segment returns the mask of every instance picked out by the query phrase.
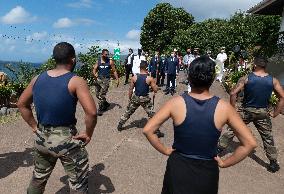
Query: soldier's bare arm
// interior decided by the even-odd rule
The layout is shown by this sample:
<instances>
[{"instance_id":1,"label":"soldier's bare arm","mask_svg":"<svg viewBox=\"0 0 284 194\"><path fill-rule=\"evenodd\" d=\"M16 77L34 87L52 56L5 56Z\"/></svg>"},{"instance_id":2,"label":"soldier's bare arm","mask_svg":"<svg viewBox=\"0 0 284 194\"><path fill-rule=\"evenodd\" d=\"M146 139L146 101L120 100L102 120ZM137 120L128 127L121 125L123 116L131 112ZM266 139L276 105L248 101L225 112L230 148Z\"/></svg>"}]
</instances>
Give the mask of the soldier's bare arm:
<instances>
[{"instance_id":1,"label":"soldier's bare arm","mask_svg":"<svg viewBox=\"0 0 284 194\"><path fill-rule=\"evenodd\" d=\"M32 92L33 86L37 78L38 77L35 77L24 91L20 97L18 101L17 105L21 114L23 118L28 124L32 129L34 133L37 129L37 123L33 115L31 105L33 102L33 94Z\"/></svg>"},{"instance_id":2,"label":"soldier's bare arm","mask_svg":"<svg viewBox=\"0 0 284 194\"><path fill-rule=\"evenodd\" d=\"M93 73L94 77L97 78L98 66L98 62L96 62L95 66L94 64Z\"/></svg>"},{"instance_id":3,"label":"soldier's bare arm","mask_svg":"<svg viewBox=\"0 0 284 194\"><path fill-rule=\"evenodd\" d=\"M113 60L110 60L110 64L115 77L117 81L117 87L119 84L119 79L117 71Z\"/></svg>"},{"instance_id":4,"label":"soldier's bare arm","mask_svg":"<svg viewBox=\"0 0 284 194\"><path fill-rule=\"evenodd\" d=\"M250 152L257 147L257 144L255 139L253 136L251 131L243 121L240 117L236 110L228 103L222 100L221 99L217 107L219 106L219 112L216 108L216 114L221 111L222 118L225 114L227 116L226 123L231 126L231 127L234 131L234 133L240 141L241 145L236 149L232 155L224 160L223 160L217 156L215 159L218 163L218 164L221 168L225 168L236 164L243 160L246 156L247 157Z\"/></svg>"},{"instance_id":5,"label":"soldier's bare arm","mask_svg":"<svg viewBox=\"0 0 284 194\"><path fill-rule=\"evenodd\" d=\"M133 94L133 91L136 80L136 75L132 77L131 80L129 90L129 98L130 100Z\"/></svg>"},{"instance_id":6,"label":"soldier's bare arm","mask_svg":"<svg viewBox=\"0 0 284 194\"><path fill-rule=\"evenodd\" d=\"M284 107L284 91L279 81L275 78L273 78L273 82L274 88L275 93L277 93L277 95L279 99L279 100L272 116L273 117L274 117L278 116L281 112L281 111Z\"/></svg>"},{"instance_id":7,"label":"soldier's bare arm","mask_svg":"<svg viewBox=\"0 0 284 194\"><path fill-rule=\"evenodd\" d=\"M145 126L143 130L143 133L154 148L161 153L169 156L174 150L173 151L172 147L166 147L159 139L155 133L163 123L171 117L172 117L172 111L174 106L176 110L177 103L176 103L178 98L182 98L179 96L173 98L164 104L160 109L148 122Z\"/></svg>"},{"instance_id":8,"label":"soldier's bare arm","mask_svg":"<svg viewBox=\"0 0 284 194\"><path fill-rule=\"evenodd\" d=\"M156 83L155 79L151 78L153 77L149 77L150 81L150 85L154 92L155 93L157 93L158 89L158 85L157 87Z\"/></svg>"},{"instance_id":9,"label":"soldier's bare arm","mask_svg":"<svg viewBox=\"0 0 284 194\"><path fill-rule=\"evenodd\" d=\"M97 122L97 112L96 105L93 98L90 93L89 88L87 85L86 81L81 78L77 76L75 76L70 80L69 87L72 92L72 93L76 94L77 97L79 101L82 106L85 113L85 120L86 130L81 132L81 133L73 138L78 139L79 139L83 141L87 144L90 142L93 132Z\"/></svg>"},{"instance_id":10,"label":"soldier's bare arm","mask_svg":"<svg viewBox=\"0 0 284 194\"><path fill-rule=\"evenodd\" d=\"M246 83L247 83L248 78L249 77L245 76L241 78L240 78L237 84L233 90L231 91L230 96L230 102L233 107L235 107L236 101L237 101L237 97L238 93L242 91L243 90Z\"/></svg>"}]
</instances>

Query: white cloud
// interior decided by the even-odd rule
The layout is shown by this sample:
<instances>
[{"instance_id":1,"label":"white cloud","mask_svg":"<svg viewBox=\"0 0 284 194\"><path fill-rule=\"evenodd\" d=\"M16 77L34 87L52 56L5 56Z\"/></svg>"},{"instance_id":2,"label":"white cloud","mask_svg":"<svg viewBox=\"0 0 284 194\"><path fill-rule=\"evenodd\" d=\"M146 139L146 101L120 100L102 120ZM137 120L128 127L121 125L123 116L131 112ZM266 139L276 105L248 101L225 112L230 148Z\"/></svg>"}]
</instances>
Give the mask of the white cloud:
<instances>
[{"instance_id":1,"label":"white cloud","mask_svg":"<svg viewBox=\"0 0 284 194\"><path fill-rule=\"evenodd\" d=\"M139 48L141 48L139 41L129 40L122 40L118 43L120 43L119 47L121 51L122 54L127 54L129 49L130 48L131 48L135 51ZM99 48L107 48L112 54L115 47L116 48L118 47L117 40L109 40L107 41L103 41L96 43L90 43L88 46L88 48L93 45L97 45L101 47Z\"/></svg>"},{"instance_id":2,"label":"white cloud","mask_svg":"<svg viewBox=\"0 0 284 194\"><path fill-rule=\"evenodd\" d=\"M140 30L133 29L129 31L126 35L127 38L131 40L139 40L140 38L140 32L141 34Z\"/></svg>"},{"instance_id":3,"label":"white cloud","mask_svg":"<svg viewBox=\"0 0 284 194\"><path fill-rule=\"evenodd\" d=\"M4 42L6 45L10 45L15 43L17 41L13 39L8 38L4 40Z\"/></svg>"},{"instance_id":4,"label":"white cloud","mask_svg":"<svg viewBox=\"0 0 284 194\"><path fill-rule=\"evenodd\" d=\"M78 0L80 1L69 3L67 5L68 7L77 8L91 8L93 3L92 0Z\"/></svg>"},{"instance_id":5,"label":"white cloud","mask_svg":"<svg viewBox=\"0 0 284 194\"><path fill-rule=\"evenodd\" d=\"M56 21L53 25L54 28L68 28L78 25L90 25L94 23L95 23L95 21L87 18L83 18L73 19L73 20L69 18L65 17L66 18L61 18Z\"/></svg>"},{"instance_id":6,"label":"white cloud","mask_svg":"<svg viewBox=\"0 0 284 194\"><path fill-rule=\"evenodd\" d=\"M41 32L36 32L31 35L29 35L26 37L26 41L29 42L33 41L34 40L38 41L41 40L45 39L48 35L49 34L45 31Z\"/></svg>"},{"instance_id":7,"label":"white cloud","mask_svg":"<svg viewBox=\"0 0 284 194\"><path fill-rule=\"evenodd\" d=\"M63 41L72 43L72 41L75 41L75 38L69 35L61 34L62 35L58 34L54 34L51 38L50 36L50 40L54 42L61 42Z\"/></svg>"},{"instance_id":8,"label":"white cloud","mask_svg":"<svg viewBox=\"0 0 284 194\"><path fill-rule=\"evenodd\" d=\"M10 52L15 50L16 46L15 45L11 45L8 49Z\"/></svg>"},{"instance_id":9,"label":"white cloud","mask_svg":"<svg viewBox=\"0 0 284 194\"><path fill-rule=\"evenodd\" d=\"M14 24L27 23L35 21L37 19L36 16L33 16L22 7L21 6L17 6L11 10L5 15L2 17L1 18L1 22L7 24Z\"/></svg>"},{"instance_id":10,"label":"white cloud","mask_svg":"<svg viewBox=\"0 0 284 194\"><path fill-rule=\"evenodd\" d=\"M73 26L74 24L72 20L68 18L61 18L57 20L53 25L54 28L68 28Z\"/></svg>"},{"instance_id":11,"label":"white cloud","mask_svg":"<svg viewBox=\"0 0 284 194\"><path fill-rule=\"evenodd\" d=\"M95 21L91 19L83 18L78 18L80 19L75 19L74 22L76 25L82 24L86 25L90 25L94 23L95 23Z\"/></svg>"},{"instance_id":12,"label":"white cloud","mask_svg":"<svg viewBox=\"0 0 284 194\"><path fill-rule=\"evenodd\" d=\"M209 1L191 0L160 0L160 2L166 2L170 3L176 7L182 7L193 15L197 21L201 21L205 19L212 18L227 18L231 15L234 14L235 11L240 10L246 11L247 10L253 6L260 2L260 0L213 0Z\"/></svg>"}]
</instances>

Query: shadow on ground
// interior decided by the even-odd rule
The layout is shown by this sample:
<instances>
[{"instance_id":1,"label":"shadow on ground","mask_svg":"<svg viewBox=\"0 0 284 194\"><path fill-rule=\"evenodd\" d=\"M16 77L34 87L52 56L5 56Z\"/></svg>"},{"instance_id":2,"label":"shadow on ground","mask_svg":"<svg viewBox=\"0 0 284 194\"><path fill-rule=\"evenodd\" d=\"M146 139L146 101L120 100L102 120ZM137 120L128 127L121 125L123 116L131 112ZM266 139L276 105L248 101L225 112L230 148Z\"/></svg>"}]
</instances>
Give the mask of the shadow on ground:
<instances>
[{"instance_id":1,"label":"shadow on ground","mask_svg":"<svg viewBox=\"0 0 284 194\"><path fill-rule=\"evenodd\" d=\"M113 193L115 190L115 188L110 178L100 173L105 169L105 165L103 163L99 163L92 167L92 169L89 175L89 194L96 194L109 193ZM67 175L60 178L60 181L66 185L58 191L57 190L56 194L68 194L70 190L69 188L68 181L68 177Z\"/></svg>"},{"instance_id":2,"label":"shadow on ground","mask_svg":"<svg viewBox=\"0 0 284 194\"><path fill-rule=\"evenodd\" d=\"M108 111L109 111L115 108L116 106L120 109L123 107L119 104L115 103L110 103L110 105L107 110Z\"/></svg>"},{"instance_id":3,"label":"shadow on ground","mask_svg":"<svg viewBox=\"0 0 284 194\"><path fill-rule=\"evenodd\" d=\"M126 130L137 127L138 128L144 128L144 127L148 121L149 120L145 118L141 118L143 119L133 121L128 125L124 127L123 126L123 130Z\"/></svg>"},{"instance_id":4,"label":"shadow on ground","mask_svg":"<svg viewBox=\"0 0 284 194\"><path fill-rule=\"evenodd\" d=\"M33 158L32 153L31 153L33 149L31 148L27 148L22 152L12 152L0 154L0 179L4 178L8 176L18 169L20 167L28 167L32 165L33 165Z\"/></svg>"},{"instance_id":5,"label":"shadow on ground","mask_svg":"<svg viewBox=\"0 0 284 194\"><path fill-rule=\"evenodd\" d=\"M218 155L221 157L225 156L226 155L234 152L240 144L239 142L231 141L227 149L226 149ZM254 153L256 153L255 149L248 157L255 161L257 163L261 166L267 168L268 164L269 163L267 163L260 158Z\"/></svg>"}]
</instances>

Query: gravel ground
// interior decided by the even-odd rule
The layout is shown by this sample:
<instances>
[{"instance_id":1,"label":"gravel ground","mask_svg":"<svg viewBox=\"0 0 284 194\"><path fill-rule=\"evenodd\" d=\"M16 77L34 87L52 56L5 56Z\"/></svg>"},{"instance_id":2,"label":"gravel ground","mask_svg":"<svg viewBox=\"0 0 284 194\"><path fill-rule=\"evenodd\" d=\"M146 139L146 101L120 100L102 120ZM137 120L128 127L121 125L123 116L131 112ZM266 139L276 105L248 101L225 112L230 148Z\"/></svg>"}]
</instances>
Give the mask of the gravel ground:
<instances>
[{"instance_id":1,"label":"gravel ground","mask_svg":"<svg viewBox=\"0 0 284 194\"><path fill-rule=\"evenodd\" d=\"M112 88L108 95L108 100L112 103L109 111L99 118L92 142L86 147L89 153L91 172L89 184L91 194L107 193L130 194L158 194L161 190L163 178L167 157L160 154L152 148L142 133L142 128L147 121L147 116L143 109L139 108L126 124L126 130L120 133L115 130L120 117L125 110L128 102L127 97L127 86L119 86L119 88ZM284 194L284 128L284 116L282 115L273 120L273 126L275 141L279 151L279 161L282 168L279 172L272 174L266 171L265 167L268 162L264 154L262 143L258 134L254 127L252 126L253 131L259 142L259 146L252 155L236 166L226 169L220 169L220 175L219 194ZM8 123L0 125L0 194L20 194L25 192L32 174L32 166L33 162L31 153L33 144L31 131L20 117ZM68 193L69 190L66 176L59 161L56 167L48 182L45 193L50 194L55 194ZM161 129L167 136L161 140L168 145L171 145L173 138L173 134L171 121L167 121ZM228 99L228 97L219 83L214 83L212 89L212 93L223 98ZM155 111L165 102L172 96L164 96L161 91L156 95ZM83 113L82 108L78 106L77 116L78 120L78 129L83 129L84 125ZM178 86L178 93L182 93L187 87L180 83ZM237 141L232 144L232 146L237 145Z\"/></svg>"}]
</instances>

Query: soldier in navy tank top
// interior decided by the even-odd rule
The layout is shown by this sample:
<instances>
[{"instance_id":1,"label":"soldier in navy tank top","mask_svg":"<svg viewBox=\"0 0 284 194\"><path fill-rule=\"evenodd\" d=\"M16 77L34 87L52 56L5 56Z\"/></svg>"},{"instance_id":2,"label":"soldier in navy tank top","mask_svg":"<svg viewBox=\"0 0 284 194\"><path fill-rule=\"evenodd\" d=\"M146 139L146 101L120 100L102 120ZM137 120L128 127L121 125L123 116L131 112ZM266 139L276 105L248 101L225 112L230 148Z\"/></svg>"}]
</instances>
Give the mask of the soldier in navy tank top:
<instances>
[{"instance_id":1,"label":"soldier in navy tank top","mask_svg":"<svg viewBox=\"0 0 284 194\"><path fill-rule=\"evenodd\" d=\"M241 78L238 83L235 89L231 93L231 104L235 107L237 96L243 89L244 93L244 97L241 110L241 116L245 123L248 124L251 122L255 125L263 141L264 148L266 155L270 162L268 166L267 165L267 170L273 173L280 169L277 159L278 155L273 136L272 131L272 124L271 119L268 111L269 103L273 90L279 95L279 102L273 113L271 113L272 118L279 115L284 105L284 92L278 80L274 78L266 72L267 61L264 57L258 56L254 60L254 71L248 75ZM219 140L219 152L221 152L228 147L229 142L233 140L234 134L233 130L229 127Z\"/></svg>"},{"instance_id":2,"label":"soldier in navy tank top","mask_svg":"<svg viewBox=\"0 0 284 194\"><path fill-rule=\"evenodd\" d=\"M21 96L18 102L18 106L24 120L29 124L33 131L34 135L34 169L32 179L27 190L27 194L44 193L45 187L50 176L59 158L68 177L71 193L88 193L88 175L89 167L88 154L85 146L90 142L96 123L96 106L85 81L71 72L75 69L76 56L74 48L71 44L64 42L60 42L54 48L53 53L53 57L56 63L56 68L42 73L33 79ZM79 132L76 128L76 119L75 115L77 102L79 99L86 116L85 121L86 129ZM37 122L33 116L31 105L34 102L37 119Z\"/></svg>"},{"instance_id":3,"label":"soldier in navy tank top","mask_svg":"<svg viewBox=\"0 0 284 194\"><path fill-rule=\"evenodd\" d=\"M189 72L188 78L192 88L192 92L184 94L180 96L174 97L163 105L153 118L149 120L144 128L143 132L153 147L163 154L169 156L163 182L162 194L195 194L199 193L206 194L218 194L219 171L218 167L225 168L233 165L239 162L247 156L256 146L256 142L250 131L230 104L216 96L210 94L209 89L215 78L215 62L204 55L192 62L188 70ZM217 145L222 127L226 124L230 124L234 126L237 136L240 140L242 149L236 149L232 155L225 159L221 159L217 154ZM173 120L174 139L172 147L167 147L155 137L155 131L165 122L170 118Z\"/></svg>"},{"instance_id":4,"label":"soldier in navy tank top","mask_svg":"<svg viewBox=\"0 0 284 194\"><path fill-rule=\"evenodd\" d=\"M142 106L148 115L149 118L152 118L155 113L153 110L153 106L154 106L149 95L149 87L151 87L154 93L155 94L158 90L157 86L153 77L149 76L148 75L148 65L146 61L142 61L140 65L140 74L134 75L136 76L132 77L130 86L129 91L129 103L125 112L121 117L117 128L119 132L123 130L123 126L130 117L135 111L135 110L141 106ZM164 134L159 131L161 130L157 130L155 134L159 137L164 137ZM133 95L133 89L135 90Z\"/></svg>"},{"instance_id":5,"label":"soldier in navy tank top","mask_svg":"<svg viewBox=\"0 0 284 194\"><path fill-rule=\"evenodd\" d=\"M111 69L117 81L117 86L119 85L119 81L118 74L116 70L115 65L113 60L109 58L109 52L106 48L102 50L102 55L94 66L93 72L95 79L95 90L96 96L98 100L99 108L98 114L100 117L103 113L104 110L105 112L110 105L110 104L106 99L107 92L108 92L111 75Z\"/></svg>"}]
</instances>

